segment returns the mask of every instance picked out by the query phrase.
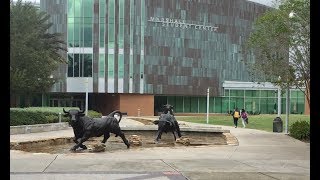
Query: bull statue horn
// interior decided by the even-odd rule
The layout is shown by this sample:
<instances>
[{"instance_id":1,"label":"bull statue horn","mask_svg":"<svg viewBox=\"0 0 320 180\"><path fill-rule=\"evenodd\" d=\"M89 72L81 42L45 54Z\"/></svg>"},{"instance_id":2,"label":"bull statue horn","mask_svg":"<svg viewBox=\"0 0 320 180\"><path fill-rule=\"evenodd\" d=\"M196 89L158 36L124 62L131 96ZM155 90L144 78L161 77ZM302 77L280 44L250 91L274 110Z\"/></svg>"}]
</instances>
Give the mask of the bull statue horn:
<instances>
[{"instance_id":1,"label":"bull statue horn","mask_svg":"<svg viewBox=\"0 0 320 180\"><path fill-rule=\"evenodd\" d=\"M84 110L80 110L79 113L84 113L86 111Z\"/></svg>"},{"instance_id":2,"label":"bull statue horn","mask_svg":"<svg viewBox=\"0 0 320 180\"><path fill-rule=\"evenodd\" d=\"M62 112L67 113L69 112L65 111L64 107L63 110L64 111Z\"/></svg>"}]
</instances>

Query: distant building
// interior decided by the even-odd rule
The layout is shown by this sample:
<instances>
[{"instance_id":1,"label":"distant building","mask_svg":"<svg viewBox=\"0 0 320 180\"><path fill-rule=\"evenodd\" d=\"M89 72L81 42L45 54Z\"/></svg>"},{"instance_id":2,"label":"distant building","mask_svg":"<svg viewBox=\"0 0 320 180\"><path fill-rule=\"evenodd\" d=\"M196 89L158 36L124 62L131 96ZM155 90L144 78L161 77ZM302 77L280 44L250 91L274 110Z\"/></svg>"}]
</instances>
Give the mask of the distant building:
<instances>
[{"instance_id":1,"label":"distant building","mask_svg":"<svg viewBox=\"0 0 320 180\"><path fill-rule=\"evenodd\" d=\"M270 7L244 0L126 0L41 0L40 9L50 14L53 25L50 31L64 33L64 38L68 45L68 52L62 55L68 60L68 64L62 64L53 76L62 79L54 85L50 93L42 95L37 102L44 106L77 106L84 109L86 85L88 85L89 99L89 109L97 110L105 115L113 110L118 109L133 116L140 115L153 115L160 111L163 104L169 103L175 106L175 113L206 113L206 91L210 87L210 113L227 113L235 107L244 108L249 112L272 113L277 102L276 90L273 86L269 88L264 87L254 88L247 87L250 80L244 61L254 61L254 56L244 52L243 46L251 31L253 21ZM291 90L291 113L304 113L304 97L299 91ZM84 82L88 79L88 84Z\"/></svg>"}]
</instances>

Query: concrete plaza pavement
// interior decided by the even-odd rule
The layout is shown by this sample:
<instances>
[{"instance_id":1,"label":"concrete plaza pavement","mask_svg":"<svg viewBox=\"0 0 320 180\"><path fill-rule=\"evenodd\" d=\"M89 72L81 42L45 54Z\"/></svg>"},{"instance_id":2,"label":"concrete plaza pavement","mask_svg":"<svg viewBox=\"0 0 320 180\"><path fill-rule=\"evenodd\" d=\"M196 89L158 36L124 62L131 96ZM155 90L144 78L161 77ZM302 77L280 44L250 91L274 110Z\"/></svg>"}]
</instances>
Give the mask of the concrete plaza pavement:
<instances>
[{"instance_id":1,"label":"concrete plaza pavement","mask_svg":"<svg viewBox=\"0 0 320 180\"><path fill-rule=\"evenodd\" d=\"M295 179L299 180L310 179L310 144L299 141L283 133L274 133L246 128L227 126L218 126L202 124L198 124L178 121L184 126L196 127L209 126L220 127L227 130L238 139L239 145L235 146L229 145L219 145L203 146L167 147L147 148L143 149L135 148L125 149L113 152L95 153L78 153L58 154L34 153L12 150L10 152L10 178L27 180L30 179L65 179L69 180L90 179L106 179L110 180L123 179L129 180L142 179L162 180L169 179L188 179L192 180L209 179ZM73 137L72 128L66 130L38 133L10 135L10 141L12 142L43 139L57 137ZM127 117L120 122L121 127L128 126L144 125ZM155 119L158 117L149 117Z\"/></svg>"}]
</instances>

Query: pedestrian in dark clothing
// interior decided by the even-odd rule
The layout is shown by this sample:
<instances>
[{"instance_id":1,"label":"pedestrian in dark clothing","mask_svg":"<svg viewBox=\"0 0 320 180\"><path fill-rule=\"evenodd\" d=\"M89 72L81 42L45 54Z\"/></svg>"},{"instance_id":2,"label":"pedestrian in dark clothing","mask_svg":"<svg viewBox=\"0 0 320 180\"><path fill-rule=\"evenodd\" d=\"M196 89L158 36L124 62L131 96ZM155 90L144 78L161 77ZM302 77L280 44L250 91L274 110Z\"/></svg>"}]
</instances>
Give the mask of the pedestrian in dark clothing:
<instances>
[{"instance_id":1,"label":"pedestrian in dark clothing","mask_svg":"<svg viewBox=\"0 0 320 180\"><path fill-rule=\"evenodd\" d=\"M234 122L235 128L237 128L238 122L239 117L240 119L240 112L237 107L236 107L234 111L232 113L233 118Z\"/></svg>"}]
</instances>

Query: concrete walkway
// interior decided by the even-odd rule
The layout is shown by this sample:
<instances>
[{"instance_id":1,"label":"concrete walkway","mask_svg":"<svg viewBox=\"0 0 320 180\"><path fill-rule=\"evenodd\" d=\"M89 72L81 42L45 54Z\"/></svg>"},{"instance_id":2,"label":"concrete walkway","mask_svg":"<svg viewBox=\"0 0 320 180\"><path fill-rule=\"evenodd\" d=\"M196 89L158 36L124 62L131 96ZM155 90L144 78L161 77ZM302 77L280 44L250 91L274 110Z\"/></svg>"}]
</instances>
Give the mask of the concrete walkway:
<instances>
[{"instance_id":1,"label":"concrete walkway","mask_svg":"<svg viewBox=\"0 0 320 180\"><path fill-rule=\"evenodd\" d=\"M32 153L10 150L10 178L27 180L30 179L63 179L71 180L88 179L106 179L110 180L123 179L131 180L140 179L151 179L155 180L176 179L189 179L193 180L204 179L279 179L310 179L310 144L296 140L283 133L272 133L251 129L237 128L226 126L213 126L229 130L239 141L239 146L222 145L216 146L180 147L161 147L144 149L132 148L113 152L97 153L81 153L59 154ZM67 130L50 132L15 135L10 135L10 142L19 141L41 139L56 137L69 137L73 136L72 128ZM128 117L122 120L120 124L122 127L127 126L135 126L144 124L132 120ZM203 125L178 121L184 126L196 127L203 126L212 126L204 124Z\"/></svg>"}]
</instances>

